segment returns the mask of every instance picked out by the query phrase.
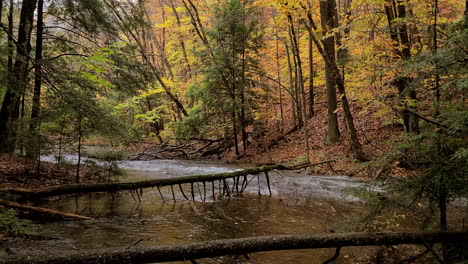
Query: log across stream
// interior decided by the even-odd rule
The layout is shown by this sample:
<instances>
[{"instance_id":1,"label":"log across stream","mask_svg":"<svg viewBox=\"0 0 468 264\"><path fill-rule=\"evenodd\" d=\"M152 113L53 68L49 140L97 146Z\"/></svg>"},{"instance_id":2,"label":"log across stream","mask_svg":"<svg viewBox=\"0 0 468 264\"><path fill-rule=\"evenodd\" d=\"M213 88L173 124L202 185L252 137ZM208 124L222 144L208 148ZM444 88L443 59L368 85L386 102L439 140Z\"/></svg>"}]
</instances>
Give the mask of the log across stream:
<instances>
[{"instance_id":1,"label":"log across stream","mask_svg":"<svg viewBox=\"0 0 468 264\"><path fill-rule=\"evenodd\" d=\"M0 193L15 195L29 199L45 198L53 196L75 194L86 193L103 192L130 191L135 192L139 200L144 188L156 187L161 196L162 200L165 201L159 188L168 186L170 187L174 202L176 201L174 191L174 186L178 186L180 191L187 200L189 199L183 191L182 184L190 184L190 191L192 200L195 201L195 193L194 184L196 183L200 197L203 191L203 201L206 201L207 193L211 190L212 198L216 201L215 189L217 184L220 198L225 195L230 197L235 195L237 196L241 195L248 185L255 177L257 178L258 188L260 188L260 183L259 174L264 173L270 197L272 195L269 172L276 170L297 170L329 163L333 161L325 161L317 163L292 166L285 166L280 164L268 165L229 172L209 174L184 176L169 178L157 179L134 182L100 183L89 183L67 184L34 189L16 188L12 188L0 189ZM228 182L229 178L233 180L232 187ZM201 191L199 184L204 184ZM208 188L205 183L209 183Z\"/></svg>"},{"instance_id":2,"label":"log across stream","mask_svg":"<svg viewBox=\"0 0 468 264\"><path fill-rule=\"evenodd\" d=\"M329 233L332 229L339 232L353 219L353 215L361 211L361 205L341 197L343 188L357 186L361 184L350 178L342 176L313 176L293 171L277 171L270 174L273 197L269 197L269 193L264 174L260 178L262 196L259 196L255 178L245 191L242 199L224 199L202 203L195 183L196 202L178 202L186 200L177 188L174 188L177 203L173 203L170 187L164 187L160 189L167 202L163 202L157 188L146 188L140 202L134 200L129 192L107 193L94 193L56 198L35 203L35 205L61 211L81 214L94 218L86 221L64 221L43 223L39 234L58 239L43 241L14 241L6 245L9 257L72 254L87 250L105 250L109 248L136 249L162 245L171 245L221 239L226 239L270 235L294 235L320 233ZM335 249L315 249L309 250L275 251L250 254L248 260L241 256L227 256L210 259L197 260L198 263L267 263L271 264L288 263L321 263L333 255ZM179 170L175 161L168 161L171 168L160 172L166 178L169 173L177 175L191 175L193 170L186 171L187 167L203 166L205 170L197 170L195 173L226 172L244 168L228 165L221 164L217 167L212 164L181 162ZM155 180L155 174L152 167L142 166L141 170L133 170L125 181ZM341 256L358 258L372 253L373 249L360 248L342 249ZM190 184L186 184L182 187L191 201ZM413 228L410 218L401 228ZM154 161L155 166L167 167L163 161ZM233 181L229 180L232 188Z\"/></svg>"}]
</instances>

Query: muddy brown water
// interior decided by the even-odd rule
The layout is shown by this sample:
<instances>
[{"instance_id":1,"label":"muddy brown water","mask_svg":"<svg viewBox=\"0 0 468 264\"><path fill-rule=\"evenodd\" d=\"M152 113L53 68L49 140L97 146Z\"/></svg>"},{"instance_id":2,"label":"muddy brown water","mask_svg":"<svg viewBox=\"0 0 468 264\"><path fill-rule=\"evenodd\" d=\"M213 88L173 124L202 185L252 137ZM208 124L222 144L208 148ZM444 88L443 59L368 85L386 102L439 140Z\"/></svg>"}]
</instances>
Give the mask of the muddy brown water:
<instances>
[{"instance_id":1,"label":"muddy brown water","mask_svg":"<svg viewBox=\"0 0 468 264\"><path fill-rule=\"evenodd\" d=\"M195 194L198 202L187 202L175 187L177 202L173 203L170 188L160 188L165 201L163 201L157 189L144 189L140 203L137 196L126 192L114 194L98 193L51 199L38 204L42 206L63 211L80 213L95 218L87 221L59 221L40 224L40 234L58 239L39 243L11 248L12 256L59 254L70 253L88 249L124 248L157 245L164 245L220 239L267 235L304 234L325 233L335 230L352 230L350 222L362 209L362 204L354 197L343 194L345 188L359 186L363 184L346 176L313 176L306 173L281 172L271 174L273 194L270 198L264 177L249 177L249 186L242 197L230 199L226 197L213 201L210 188L208 188L206 202L202 203L203 188L195 185ZM127 170L127 177L122 181L129 181L231 171L244 168L249 165L243 164L232 164L210 161L189 161L158 160L154 161L124 161L119 166ZM243 256L228 256L210 259L196 260L200 263L322 263L333 255L334 249L322 250L297 250L253 253L248 260ZM374 250L367 248L344 249L337 263L348 263L348 259L365 258ZM185 185L185 193L190 197L190 187Z\"/></svg>"}]
</instances>

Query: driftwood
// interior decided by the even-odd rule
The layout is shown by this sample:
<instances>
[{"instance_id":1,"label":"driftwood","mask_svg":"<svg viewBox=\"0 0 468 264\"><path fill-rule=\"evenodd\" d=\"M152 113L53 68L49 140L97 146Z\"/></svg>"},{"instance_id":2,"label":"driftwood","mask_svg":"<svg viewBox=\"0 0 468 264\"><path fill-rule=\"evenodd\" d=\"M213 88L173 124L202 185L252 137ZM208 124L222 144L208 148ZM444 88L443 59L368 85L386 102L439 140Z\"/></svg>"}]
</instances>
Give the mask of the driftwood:
<instances>
[{"instance_id":1,"label":"driftwood","mask_svg":"<svg viewBox=\"0 0 468 264\"><path fill-rule=\"evenodd\" d=\"M198 182L203 182L226 181L226 179L234 178L235 179L242 176L253 175L263 173L267 173L272 170L295 170L331 162L331 161L319 162L321 163L299 165L292 167L288 167L280 164L263 166L236 171L216 174L211 174L188 176L160 179L149 180L129 183L103 183L87 184L83 183L77 184L69 184L46 187L35 189L14 188L6 189L1 189L0 193L4 193L14 195L18 195L24 198L30 199L72 194L99 192L113 192L127 190L138 190L143 188L171 186L185 184L192 184ZM237 180L237 185L240 183Z\"/></svg>"},{"instance_id":2,"label":"driftwood","mask_svg":"<svg viewBox=\"0 0 468 264\"><path fill-rule=\"evenodd\" d=\"M67 213L50 209L23 204L15 202L10 201L0 200L0 205L11 208L37 213L44 214L55 217L66 218L74 219L79 220L87 220L92 218L76 214L71 213Z\"/></svg>"},{"instance_id":3,"label":"driftwood","mask_svg":"<svg viewBox=\"0 0 468 264\"><path fill-rule=\"evenodd\" d=\"M243 238L217 240L194 243L174 245L120 249L108 249L82 252L74 254L58 256L29 257L20 259L6 259L0 260L0 264L21 264L25 263L34 264L62 264L95 263L147 263L181 261L209 258L227 255L244 255L257 252L279 250L334 248L357 246L369 246L411 244L431 244L452 241L466 241L468 237L468 232L429 232L407 233L371 233L362 232L358 233L345 233L302 235L263 236Z\"/></svg>"},{"instance_id":4,"label":"driftwood","mask_svg":"<svg viewBox=\"0 0 468 264\"><path fill-rule=\"evenodd\" d=\"M184 144L174 145L169 144L170 138L166 141L161 143L141 141L130 141L133 143L150 145L143 150L143 151L132 157L133 160L137 160L143 158L147 158L149 157L158 159L161 158L172 157L188 158L191 157L204 157L217 154L223 151L228 148L232 145L229 138L221 138L217 139L199 138L193 137L188 140ZM199 143L203 143L204 144L198 147ZM217 146L213 144L218 143Z\"/></svg>"}]
</instances>

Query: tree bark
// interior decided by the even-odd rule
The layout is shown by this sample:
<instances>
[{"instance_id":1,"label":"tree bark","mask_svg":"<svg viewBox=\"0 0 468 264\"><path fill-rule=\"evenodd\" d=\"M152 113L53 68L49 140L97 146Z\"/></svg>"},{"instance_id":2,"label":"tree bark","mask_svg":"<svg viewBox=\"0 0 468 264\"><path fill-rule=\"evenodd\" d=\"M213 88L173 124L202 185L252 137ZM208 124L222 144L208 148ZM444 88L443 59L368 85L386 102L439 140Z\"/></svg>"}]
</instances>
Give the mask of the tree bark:
<instances>
[{"instance_id":1,"label":"tree bark","mask_svg":"<svg viewBox=\"0 0 468 264\"><path fill-rule=\"evenodd\" d=\"M279 96L280 116L280 130L283 135L284 133L284 118L283 101L282 90L281 77L281 73L279 49L279 39L278 32L276 32L275 41L276 39L276 66L277 70L278 90Z\"/></svg>"},{"instance_id":2,"label":"tree bark","mask_svg":"<svg viewBox=\"0 0 468 264\"><path fill-rule=\"evenodd\" d=\"M328 119L327 142L334 145L338 140L340 136L338 125L337 110L336 81L336 79L333 73L333 65L336 64L335 45L335 37L331 35L322 41L324 50L328 55L328 59L325 59L326 90L328 113ZM331 30L336 27L335 23L336 9L336 4L334 0L320 0L320 11L322 28Z\"/></svg>"},{"instance_id":3,"label":"tree bark","mask_svg":"<svg viewBox=\"0 0 468 264\"><path fill-rule=\"evenodd\" d=\"M294 79L293 77L294 83L292 92L294 95L296 108L295 109L299 127L302 128L304 121L302 118L302 107L301 98L300 94L301 94L300 90L301 84L300 84L298 64L296 53L295 40L296 36L294 31L293 33L294 25L291 17L291 19L288 32L291 45L292 59L292 65L294 65L294 67L292 67L292 72L294 72ZM290 15L287 19L289 20Z\"/></svg>"},{"instance_id":4,"label":"tree bark","mask_svg":"<svg viewBox=\"0 0 468 264\"><path fill-rule=\"evenodd\" d=\"M36 43L35 66L35 78L33 96L31 112L31 118L30 122L29 129L31 135L35 140L39 140L38 135L40 105L42 77L41 71L42 67L43 34L43 30L44 26L43 19L43 6L44 0L38 0L37 16ZM28 145L27 150L27 156L35 156L39 155L38 150L38 146L39 142L34 141Z\"/></svg>"},{"instance_id":5,"label":"tree bark","mask_svg":"<svg viewBox=\"0 0 468 264\"><path fill-rule=\"evenodd\" d=\"M114 264L121 263L153 263L157 262L190 261L195 262L195 259L215 257L229 255L245 255L250 253L279 250L314 249L359 246L369 246L411 244L431 244L446 241L462 241L468 239L468 232L428 232L406 233L371 233L361 232L359 233L345 233L302 235L288 235L264 236L230 239L224 239L184 244L146 247L123 249L119 248L115 249L95 250L60 256L45 256L34 259L30 257L22 259L12 259L4 258L0 260L0 264L21 264L25 263L32 264L65 264L98 263Z\"/></svg>"},{"instance_id":6,"label":"tree bark","mask_svg":"<svg viewBox=\"0 0 468 264\"><path fill-rule=\"evenodd\" d=\"M314 75L313 54L313 42L311 34L312 35L313 34L311 28L308 28L309 40L308 40L309 60L309 113L308 117L310 118L314 116Z\"/></svg>"},{"instance_id":7,"label":"tree bark","mask_svg":"<svg viewBox=\"0 0 468 264\"><path fill-rule=\"evenodd\" d=\"M18 42L16 60L13 68L12 77L9 81L7 90L3 100L2 106L0 110L0 152L12 153L15 148L15 144L17 133L17 122L19 115L19 109L21 96L26 85L28 70L28 58L31 48L30 39L33 26L33 18L37 0L24 0L22 4L20 19L20 24L18 30Z\"/></svg>"},{"instance_id":8,"label":"tree bark","mask_svg":"<svg viewBox=\"0 0 468 264\"><path fill-rule=\"evenodd\" d=\"M10 0L9 6L8 21L8 32L9 32L7 41L8 53L7 69L8 71L7 82L10 83L11 81L13 69L13 22L14 4L14 0Z\"/></svg>"},{"instance_id":9,"label":"tree bark","mask_svg":"<svg viewBox=\"0 0 468 264\"><path fill-rule=\"evenodd\" d=\"M411 43L410 43L405 20L406 18L406 8L404 2L401 0L386 0L384 7L389 28L390 36L395 44L394 52L403 60L408 60L411 56ZM416 100L416 91L409 85L411 80L409 77L397 77L394 82L399 94L401 103L405 109L412 109L406 104L406 99ZM411 133L419 131L418 119L415 116L409 115L404 111L402 116L405 133Z\"/></svg>"},{"instance_id":10,"label":"tree bark","mask_svg":"<svg viewBox=\"0 0 468 264\"><path fill-rule=\"evenodd\" d=\"M0 1L0 25L2 22L3 8L3 1Z\"/></svg>"},{"instance_id":11,"label":"tree bark","mask_svg":"<svg viewBox=\"0 0 468 264\"><path fill-rule=\"evenodd\" d=\"M295 90L294 85L293 73L291 59L289 48L286 43L285 46L286 54L288 66L289 82L289 86L291 98L291 111L293 123L294 127L295 127L299 126L299 122L297 117L296 108L296 101L295 96L293 91Z\"/></svg>"}]
</instances>

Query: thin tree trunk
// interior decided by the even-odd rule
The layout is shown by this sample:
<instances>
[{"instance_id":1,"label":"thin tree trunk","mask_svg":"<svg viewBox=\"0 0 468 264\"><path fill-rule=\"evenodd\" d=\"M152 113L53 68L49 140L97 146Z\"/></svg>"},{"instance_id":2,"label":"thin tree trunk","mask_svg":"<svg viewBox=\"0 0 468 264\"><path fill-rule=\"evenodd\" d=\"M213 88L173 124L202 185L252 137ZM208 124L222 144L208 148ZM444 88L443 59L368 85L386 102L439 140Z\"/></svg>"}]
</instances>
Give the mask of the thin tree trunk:
<instances>
[{"instance_id":1,"label":"thin tree trunk","mask_svg":"<svg viewBox=\"0 0 468 264\"><path fill-rule=\"evenodd\" d=\"M20 117L19 122L20 122L19 126L20 130L20 136L18 139L18 147L20 155L24 155L24 150L25 144L24 146L25 134L25 127L24 129L25 121L25 101L26 91L26 87L25 87L22 92L21 98L20 111Z\"/></svg>"},{"instance_id":2,"label":"thin tree trunk","mask_svg":"<svg viewBox=\"0 0 468 264\"><path fill-rule=\"evenodd\" d=\"M81 112L79 117L78 124L78 159L77 164L76 179L76 183L80 183L80 175L81 151L82 133L82 124Z\"/></svg>"},{"instance_id":3,"label":"thin tree trunk","mask_svg":"<svg viewBox=\"0 0 468 264\"><path fill-rule=\"evenodd\" d=\"M299 88L298 70L297 63L297 59L295 55L295 50L293 37L294 37L291 31L291 27L289 27L289 39L291 44L292 60L292 71L294 74L294 79L292 92L294 95L296 108L294 110L296 111L296 115L298 122L298 127L302 127L303 123L301 109L302 109Z\"/></svg>"},{"instance_id":4,"label":"thin tree trunk","mask_svg":"<svg viewBox=\"0 0 468 264\"><path fill-rule=\"evenodd\" d=\"M309 61L309 113L308 117L310 118L314 116L314 74L313 53L313 41L311 36L312 34L312 29L308 29L309 38L308 41Z\"/></svg>"},{"instance_id":5,"label":"thin tree trunk","mask_svg":"<svg viewBox=\"0 0 468 264\"><path fill-rule=\"evenodd\" d=\"M245 55L246 51L245 50L245 46L243 47L242 58L242 66L240 92L241 102L240 107L241 105L240 122L241 128L241 132L243 147L244 152L247 148L247 143L248 137L247 139L246 124L246 118L245 109L246 105L245 94L246 83L245 80L246 64Z\"/></svg>"},{"instance_id":6,"label":"thin tree trunk","mask_svg":"<svg viewBox=\"0 0 468 264\"><path fill-rule=\"evenodd\" d=\"M290 35L295 65L296 89L296 93L298 113L299 120L300 126L306 125L306 120L302 116L306 116L301 113L306 111L305 100L301 100L301 98L304 99L304 82L302 66L302 60L300 56L299 43L297 34L294 26L294 22L291 15L288 13L288 18L290 30Z\"/></svg>"},{"instance_id":7,"label":"thin tree trunk","mask_svg":"<svg viewBox=\"0 0 468 264\"><path fill-rule=\"evenodd\" d=\"M13 33L13 26L14 0L10 0L9 6L8 21L8 30L10 34L8 34L7 44L8 50L8 60L7 64L8 76L7 80L9 84L12 80L11 81L13 70L13 37L12 39Z\"/></svg>"},{"instance_id":8,"label":"thin tree trunk","mask_svg":"<svg viewBox=\"0 0 468 264\"><path fill-rule=\"evenodd\" d=\"M232 94L233 106L231 110L232 112L231 118L232 116L232 124L234 144L236 156L240 155L238 144L237 131L236 113L235 106L234 107L236 98L235 95L235 91L232 91Z\"/></svg>"},{"instance_id":9,"label":"thin tree trunk","mask_svg":"<svg viewBox=\"0 0 468 264\"><path fill-rule=\"evenodd\" d=\"M280 119L281 117L280 124L280 129L282 134L284 134L284 116L283 105L281 77L281 73L280 62L279 57L280 59L279 52L279 41L278 32L276 32L276 63L277 69L278 89L279 96L280 114Z\"/></svg>"},{"instance_id":10,"label":"thin tree trunk","mask_svg":"<svg viewBox=\"0 0 468 264\"><path fill-rule=\"evenodd\" d=\"M290 92L291 98L291 111L293 123L294 126L299 126L298 117L297 119L296 110L296 103L294 90L295 92L294 86L293 71L292 67L291 58L289 50L289 48L286 43L285 46L285 47L288 65L288 69L290 86L291 94Z\"/></svg>"},{"instance_id":11,"label":"thin tree trunk","mask_svg":"<svg viewBox=\"0 0 468 264\"><path fill-rule=\"evenodd\" d=\"M3 1L0 1L0 25L2 23L3 9Z\"/></svg>"},{"instance_id":12,"label":"thin tree trunk","mask_svg":"<svg viewBox=\"0 0 468 264\"><path fill-rule=\"evenodd\" d=\"M42 77L41 71L42 65L43 30L44 26L43 21L43 6L44 0L38 0L37 17L36 42L35 65L35 77L33 97L32 103L30 124L29 129L31 135L35 140L39 140L38 135L40 104L41 93ZM37 151L37 146L38 142L33 142L28 146L27 155L30 156L36 156L40 154Z\"/></svg>"}]
</instances>

